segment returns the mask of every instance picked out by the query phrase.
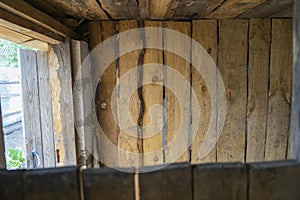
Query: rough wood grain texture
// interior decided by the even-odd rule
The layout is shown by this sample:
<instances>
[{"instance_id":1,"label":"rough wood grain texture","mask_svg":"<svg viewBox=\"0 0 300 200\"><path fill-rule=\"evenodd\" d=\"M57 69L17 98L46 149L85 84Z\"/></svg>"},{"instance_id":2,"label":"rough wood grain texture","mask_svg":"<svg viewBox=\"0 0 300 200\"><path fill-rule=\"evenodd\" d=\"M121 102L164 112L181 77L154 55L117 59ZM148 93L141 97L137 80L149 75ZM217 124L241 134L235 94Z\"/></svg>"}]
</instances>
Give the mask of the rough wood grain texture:
<instances>
[{"instance_id":1,"label":"rough wood grain texture","mask_svg":"<svg viewBox=\"0 0 300 200\"><path fill-rule=\"evenodd\" d=\"M300 2L296 0L295 5L295 9L293 35L294 33L293 42L293 56L294 60L293 65L293 84L292 97L291 120L291 135L290 139L288 157L291 159L295 159L299 161L300 161L300 134L299 136L300 128L300 122L299 124L300 118L300 73Z\"/></svg>"},{"instance_id":2,"label":"rough wood grain texture","mask_svg":"<svg viewBox=\"0 0 300 200\"><path fill-rule=\"evenodd\" d=\"M165 70L165 79L166 89L165 93L166 109L166 125L165 132L166 130L165 149L165 161L168 163L176 161L178 162L189 161L190 155L189 156L190 138L190 85L189 87L190 79L190 66L189 61L187 61L177 55L165 51L165 65L171 67L166 69ZM190 43L187 44L183 41L171 34L165 34L164 39L165 37L164 46L168 49L187 49L183 53L185 57L190 58ZM180 32L189 36L191 35L191 24L188 22L166 22L164 27L170 29ZM178 71L188 84L184 84L180 81L174 79L171 74L171 69ZM176 89L172 91L167 88L172 86ZM175 94L181 94L184 95L178 98ZM180 126L185 127L180 130Z\"/></svg>"},{"instance_id":3,"label":"rough wood grain texture","mask_svg":"<svg viewBox=\"0 0 300 200\"><path fill-rule=\"evenodd\" d=\"M49 77L49 73L48 52L37 51L37 71L39 94L40 113L41 127L42 145L41 143L43 149L44 167L56 167L55 148L54 137L53 118L52 101L52 97L50 87Z\"/></svg>"},{"instance_id":4,"label":"rough wood grain texture","mask_svg":"<svg viewBox=\"0 0 300 200\"><path fill-rule=\"evenodd\" d=\"M38 82L38 76L37 59L36 52L32 50L28 50L20 49L19 52L19 62L21 70L22 97L23 99L23 113L24 115L23 124L25 135L25 141L27 156L27 168L33 168L34 163L32 153L34 151L38 152L41 162L41 167L43 167L43 160L42 137L41 130L40 107L39 95Z\"/></svg>"},{"instance_id":5,"label":"rough wood grain texture","mask_svg":"<svg viewBox=\"0 0 300 200\"><path fill-rule=\"evenodd\" d=\"M51 1L39 0L24 0L27 2L31 5L40 10L48 14L49 15L56 17L64 17L66 16L63 10L59 7L52 4L51 5Z\"/></svg>"},{"instance_id":6,"label":"rough wood grain texture","mask_svg":"<svg viewBox=\"0 0 300 200\"><path fill-rule=\"evenodd\" d=\"M150 17L151 4L151 0L142 0L144 1L139 1L139 14L138 16L142 19L149 19Z\"/></svg>"},{"instance_id":7,"label":"rough wood grain texture","mask_svg":"<svg viewBox=\"0 0 300 200\"><path fill-rule=\"evenodd\" d=\"M235 163L222 164L217 164L197 165L193 167L193 188L194 196L193 194L195 200L207 200L230 199L247 199L247 170L245 166L241 164Z\"/></svg>"},{"instance_id":8,"label":"rough wood grain texture","mask_svg":"<svg viewBox=\"0 0 300 200\"><path fill-rule=\"evenodd\" d=\"M179 5L179 1L169 0L162 0L160 1L150 1L151 7L150 6L151 19L171 19L175 11L175 10Z\"/></svg>"},{"instance_id":9,"label":"rough wood grain texture","mask_svg":"<svg viewBox=\"0 0 300 200\"><path fill-rule=\"evenodd\" d=\"M265 0L227 0L229 1L224 1L218 8L209 15L208 14L207 18L234 18L238 16L248 10L262 3Z\"/></svg>"},{"instance_id":10,"label":"rough wood grain texture","mask_svg":"<svg viewBox=\"0 0 300 200\"><path fill-rule=\"evenodd\" d=\"M219 45L218 66L225 85L227 101L226 116L225 124L218 141L217 148L217 162L229 162L235 161L244 162L244 155L246 127L245 118L246 118L247 78L247 53L248 45L247 47L248 24L248 20L219 20ZM235 36L239 34L239 38Z\"/></svg>"},{"instance_id":11,"label":"rough wood grain texture","mask_svg":"<svg viewBox=\"0 0 300 200\"><path fill-rule=\"evenodd\" d=\"M290 7L293 7L293 4L294 0L284 0L286 1L278 0L267 0L262 3L250 9L238 17L243 18L253 18L264 17L268 17L285 10Z\"/></svg>"},{"instance_id":12,"label":"rough wood grain texture","mask_svg":"<svg viewBox=\"0 0 300 200\"><path fill-rule=\"evenodd\" d=\"M18 171L16 170L14 171L10 171L0 170L0 199L20 200L24 200L23 193L22 173L22 171Z\"/></svg>"},{"instance_id":13,"label":"rough wood grain texture","mask_svg":"<svg viewBox=\"0 0 300 200\"><path fill-rule=\"evenodd\" d=\"M114 119L113 114L114 109L112 105L116 105L117 99L112 99L112 94L115 87L117 87L117 78L118 74L116 61L115 61L109 65L100 78L99 83L97 89L95 100L97 111L98 120L103 131L105 136L111 141L113 145L118 146L118 125L116 120ZM90 45L92 47L96 45L114 35L116 31L115 29L116 23L107 21L101 21L103 22L92 24L90 26L98 26L90 29L91 30L90 35L93 37L97 37L98 40L91 40ZM106 144L101 142L104 140L100 138L99 149L101 160L105 165L112 166L119 166L119 156L117 152L113 152L108 149L105 145ZM100 67L101 60L92 60L95 62L96 66ZM116 45L115 47L111 47L114 54L116 54Z\"/></svg>"},{"instance_id":14,"label":"rough wood grain texture","mask_svg":"<svg viewBox=\"0 0 300 200\"><path fill-rule=\"evenodd\" d=\"M72 87L71 74L70 47L68 39L64 44L58 45L53 46L49 53L50 79L53 107L54 128L55 134L55 143L57 155L57 165L60 166L76 165L76 149L75 144L74 121Z\"/></svg>"},{"instance_id":15,"label":"rough wood grain texture","mask_svg":"<svg viewBox=\"0 0 300 200\"><path fill-rule=\"evenodd\" d=\"M56 44L64 41L64 38L56 33L50 30L40 26L28 20L14 14L5 10L2 8L0 8L0 24L1 26L12 30L28 36L46 42L53 44Z\"/></svg>"},{"instance_id":16,"label":"rough wood grain texture","mask_svg":"<svg viewBox=\"0 0 300 200\"><path fill-rule=\"evenodd\" d=\"M292 161L282 161L278 162L263 163L251 164L249 167L249 200L264 199L287 199L296 200L300 198L300 193L298 185L299 185L300 173L300 166L298 162Z\"/></svg>"},{"instance_id":17,"label":"rough wood grain texture","mask_svg":"<svg viewBox=\"0 0 300 200\"><path fill-rule=\"evenodd\" d=\"M121 172L110 168L103 168L99 169L92 169L84 170L83 173L84 197L89 200L95 200L101 198L101 199L120 200L134 199L135 196L134 191L135 191L134 186L134 171L129 169L132 173Z\"/></svg>"},{"instance_id":18,"label":"rough wood grain texture","mask_svg":"<svg viewBox=\"0 0 300 200\"><path fill-rule=\"evenodd\" d=\"M45 42L43 42L39 40L32 40L22 43L22 45L30 47L43 51L48 51L49 49L49 44Z\"/></svg>"},{"instance_id":19,"label":"rough wood grain texture","mask_svg":"<svg viewBox=\"0 0 300 200\"><path fill-rule=\"evenodd\" d=\"M293 18L294 12L294 7L295 6L291 5L284 10L280 11L277 13L272 15L273 18Z\"/></svg>"},{"instance_id":20,"label":"rough wood grain texture","mask_svg":"<svg viewBox=\"0 0 300 200\"><path fill-rule=\"evenodd\" d=\"M180 1L179 5L177 6L176 10L172 16L171 17L175 19L191 19L204 18L208 15L224 1L222 0L200 0L202 1L196 0L193 0L189 1Z\"/></svg>"},{"instance_id":21,"label":"rough wood grain texture","mask_svg":"<svg viewBox=\"0 0 300 200\"><path fill-rule=\"evenodd\" d=\"M260 161L264 161L265 139L266 133L268 106L268 84L270 45L271 23L271 19L250 19L249 46L248 86L248 91L247 124L247 145L246 160L247 162Z\"/></svg>"},{"instance_id":22,"label":"rough wood grain texture","mask_svg":"<svg viewBox=\"0 0 300 200\"><path fill-rule=\"evenodd\" d=\"M143 154L143 165L155 165L163 163L163 150L162 141L163 111L162 107L163 101L163 51L156 49L146 49L144 56L143 75L143 89L142 93L144 101L143 120ZM145 46L147 47L153 45L162 47L162 29L155 31L155 33L151 32L145 31ZM162 22L145 21L144 27L162 27ZM155 69L153 65L157 66Z\"/></svg>"},{"instance_id":23,"label":"rough wood grain texture","mask_svg":"<svg viewBox=\"0 0 300 200\"><path fill-rule=\"evenodd\" d=\"M62 36L65 36L76 39L82 39L82 37L77 33L73 31L67 27L51 17L38 9L35 8L26 2L22 0L17 0L13 1L7 0L1 0L0 3L0 7L10 12L34 23L42 27L49 29L49 30Z\"/></svg>"},{"instance_id":24,"label":"rough wood grain texture","mask_svg":"<svg viewBox=\"0 0 300 200\"><path fill-rule=\"evenodd\" d=\"M216 148L213 149L206 157L202 158L199 157L200 150L203 145L204 138L207 133L210 118L213 117L216 122L217 113L211 110L211 97L207 85L202 77L194 67L192 70L192 86L198 97L198 102L200 105L199 107L200 111L199 115L200 119L197 133L193 141L192 146L191 162L195 163L216 162ZM215 62L217 61L218 43L217 20L194 20L192 26L193 27L192 34L192 38L202 46L210 55ZM199 56L193 51L192 56ZM215 129L215 133L211 133L216 135L216 127ZM191 102L195 105L196 103Z\"/></svg>"},{"instance_id":25,"label":"rough wood grain texture","mask_svg":"<svg viewBox=\"0 0 300 200\"><path fill-rule=\"evenodd\" d=\"M120 76L119 83L120 87L118 103L118 111L120 131L118 139L118 147L120 148L119 159L121 168L122 167L142 166L142 158L139 153L142 153L142 139L140 116L140 101L138 89L138 84L141 80L140 79L141 71L137 69L139 59L143 60L143 51L135 50L120 57L119 64L119 70ZM130 43L130 46L142 46L142 41L141 34L137 33L134 39L132 38L128 38L129 34L123 34L123 36L119 38L119 44L120 54L128 49ZM117 29L119 33L131 29L138 28L138 21L126 21L120 21L117 25ZM137 78L130 74L127 79L121 79L128 71L133 69L137 74ZM128 95L129 91L135 91L128 99ZM127 127L132 123L133 127ZM129 110L126 108L129 103Z\"/></svg>"},{"instance_id":26,"label":"rough wood grain texture","mask_svg":"<svg viewBox=\"0 0 300 200\"><path fill-rule=\"evenodd\" d=\"M18 44L31 40L33 39L30 37L19 33L11 30L4 27L1 27L0 25L0 37L5 40L8 40L14 42Z\"/></svg>"},{"instance_id":27,"label":"rough wood grain texture","mask_svg":"<svg viewBox=\"0 0 300 200\"><path fill-rule=\"evenodd\" d=\"M4 135L2 121L2 112L1 101L0 103L0 169L6 169L6 165L5 152L5 148Z\"/></svg>"},{"instance_id":28,"label":"rough wood grain texture","mask_svg":"<svg viewBox=\"0 0 300 200\"><path fill-rule=\"evenodd\" d=\"M68 15L73 16L77 18L84 18L90 20L108 19L107 15L105 13L97 2L97 0L84 0L86 1L78 0L71 0L67 1L61 0L46 0L56 7L61 8L67 16Z\"/></svg>"},{"instance_id":29,"label":"rough wood grain texture","mask_svg":"<svg viewBox=\"0 0 300 200\"><path fill-rule=\"evenodd\" d=\"M270 78L269 101L268 112L267 135L265 158L265 160L276 160L285 159L287 154L287 143L290 130L289 121L290 116L292 77L292 56L293 58L292 49L292 20L288 19L272 19L272 36L270 66Z\"/></svg>"},{"instance_id":30,"label":"rough wood grain texture","mask_svg":"<svg viewBox=\"0 0 300 200\"><path fill-rule=\"evenodd\" d=\"M24 200L38 200L42 199L46 200L55 199L65 200L70 199L79 200L80 198L79 193L79 189L78 168L74 167L69 167L67 168L46 169L38 170L30 170L23 173L24 195Z\"/></svg>"},{"instance_id":31,"label":"rough wood grain texture","mask_svg":"<svg viewBox=\"0 0 300 200\"><path fill-rule=\"evenodd\" d=\"M192 200L192 177L191 166L187 163L177 163L179 164L174 164L167 166L163 166L160 170L156 171L152 171L154 167L146 167L139 169L142 171L150 171L147 173L139 173L140 195L140 199L143 200L164 199L165 200L181 199Z\"/></svg>"},{"instance_id":32,"label":"rough wood grain texture","mask_svg":"<svg viewBox=\"0 0 300 200\"><path fill-rule=\"evenodd\" d=\"M109 13L110 17L114 19L136 19L138 16L138 6L137 1L133 0L126 0L128 1L120 0L99 0L99 1L101 4L102 9Z\"/></svg>"}]
</instances>

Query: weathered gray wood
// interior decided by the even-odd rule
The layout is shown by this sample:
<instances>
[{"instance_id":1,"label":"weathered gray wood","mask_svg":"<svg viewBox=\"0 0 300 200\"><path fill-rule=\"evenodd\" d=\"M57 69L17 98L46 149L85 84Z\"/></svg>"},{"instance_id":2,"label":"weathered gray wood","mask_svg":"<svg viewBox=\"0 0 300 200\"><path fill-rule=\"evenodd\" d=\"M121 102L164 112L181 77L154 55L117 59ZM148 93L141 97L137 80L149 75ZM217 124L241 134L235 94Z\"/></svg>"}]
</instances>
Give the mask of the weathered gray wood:
<instances>
[{"instance_id":1,"label":"weathered gray wood","mask_svg":"<svg viewBox=\"0 0 300 200\"><path fill-rule=\"evenodd\" d=\"M299 181L300 179L300 166L298 162L292 161L282 161L278 162L262 163L253 164L249 165L249 200L266 199L283 199L296 200L300 199Z\"/></svg>"},{"instance_id":2,"label":"weathered gray wood","mask_svg":"<svg viewBox=\"0 0 300 200\"><path fill-rule=\"evenodd\" d=\"M22 200L24 199L23 194L22 172L23 171L10 171L0 170L0 199L7 200L5 199L14 200Z\"/></svg>"},{"instance_id":3,"label":"weathered gray wood","mask_svg":"<svg viewBox=\"0 0 300 200\"><path fill-rule=\"evenodd\" d=\"M79 176L78 168L74 167L66 167L68 168L45 169L35 170L31 170L24 172L23 176L24 192L24 199L27 200L41 200L39 199L48 200L58 199L61 200L70 200L68 199L76 200L80 200L79 185L79 180L78 176Z\"/></svg>"},{"instance_id":4,"label":"weathered gray wood","mask_svg":"<svg viewBox=\"0 0 300 200\"><path fill-rule=\"evenodd\" d=\"M2 123L2 113L1 100L0 102L0 169L6 169L5 151L4 135Z\"/></svg>"},{"instance_id":5,"label":"weathered gray wood","mask_svg":"<svg viewBox=\"0 0 300 200\"><path fill-rule=\"evenodd\" d=\"M83 171L83 175L84 195L85 199L90 200L104 199L111 200L127 200L135 198L134 177L134 169L126 169L127 172L123 172L108 168L102 168L100 169L89 169ZM128 173L129 170L132 173Z\"/></svg>"},{"instance_id":6,"label":"weathered gray wood","mask_svg":"<svg viewBox=\"0 0 300 200\"><path fill-rule=\"evenodd\" d=\"M54 131L53 126L53 118L52 101L52 97L50 88L49 77L49 72L48 53L43 51L38 51L37 54L38 79L39 95L40 111L41 127L42 143L44 163L44 167L55 167L56 162L55 155Z\"/></svg>"},{"instance_id":7,"label":"weathered gray wood","mask_svg":"<svg viewBox=\"0 0 300 200\"><path fill-rule=\"evenodd\" d=\"M294 38L293 47L293 54L294 58L293 63L293 84L292 94L291 117L291 132L289 154L288 156L292 159L296 159L296 160L300 161L300 106L300 53L300 3L299 1L295 1L295 7L294 22L293 20L294 26L293 33L294 35L293 40Z\"/></svg>"},{"instance_id":8,"label":"weathered gray wood","mask_svg":"<svg viewBox=\"0 0 300 200\"><path fill-rule=\"evenodd\" d=\"M155 167L147 167L139 168L140 172L148 172L139 174L140 193L140 200L150 200L157 199L172 200L179 199L192 200L192 177L191 166L187 163L178 163L176 164L161 166L160 170L156 171L152 171Z\"/></svg>"},{"instance_id":9,"label":"weathered gray wood","mask_svg":"<svg viewBox=\"0 0 300 200\"><path fill-rule=\"evenodd\" d=\"M25 141L27 156L27 167L32 169L33 165L33 160L32 151L38 152L40 157L41 163L41 167L43 167L43 158L42 139L41 130L40 123L41 125L40 112L40 106L38 86L38 82L37 61L36 52L32 50L28 50L20 49L19 52L19 60L21 71L22 94L23 100L23 112L24 116L23 125L25 133Z\"/></svg>"},{"instance_id":10,"label":"weathered gray wood","mask_svg":"<svg viewBox=\"0 0 300 200\"><path fill-rule=\"evenodd\" d=\"M127 1L121 0L114 0L116 1L108 0L99 0L100 4L101 2L102 9L106 11L113 19L135 19L137 18L139 13L137 1L133 0L125 0ZM123 17L126 16L126 18Z\"/></svg>"},{"instance_id":11,"label":"weathered gray wood","mask_svg":"<svg viewBox=\"0 0 300 200\"><path fill-rule=\"evenodd\" d=\"M250 19L249 40L249 55L248 78L248 96L247 119L247 145L246 160L247 162L260 161L264 161L265 141L267 120L268 106L268 84L269 64L271 24L271 19Z\"/></svg>"},{"instance_id":12,"label":"weathered gray wood","mask_svg":"<svg viewBox=\"0 0 300 200\"><path fill-rule=\"evenodd\" d=\"M193 171L193 184L194 200L208 200L231 199L247 199L247 170L245 166L241 164L237 163L230 163L226 164L218 163L219 164L214 164L198 165L194 166Z\"/></svg>"},{"instance_id":13,"label":"weathered gray wood","mask_svg":"<svg viewBox=\"0 0 300 200\"><path fill-rule=\"evenodd\" d=\"M54 120L55 140L56 151L59 155L61 163L58 165L62 165L66 166L71 165L76 165L76 150L75 143L74 122L73 101L72 90L71 71L70 48L69 41L67 41L63 44L59 45L54 45L49 54L50 78L50 82L51 86L53 107L54 114L53 116Z\"/></svg>"}]
</instances>

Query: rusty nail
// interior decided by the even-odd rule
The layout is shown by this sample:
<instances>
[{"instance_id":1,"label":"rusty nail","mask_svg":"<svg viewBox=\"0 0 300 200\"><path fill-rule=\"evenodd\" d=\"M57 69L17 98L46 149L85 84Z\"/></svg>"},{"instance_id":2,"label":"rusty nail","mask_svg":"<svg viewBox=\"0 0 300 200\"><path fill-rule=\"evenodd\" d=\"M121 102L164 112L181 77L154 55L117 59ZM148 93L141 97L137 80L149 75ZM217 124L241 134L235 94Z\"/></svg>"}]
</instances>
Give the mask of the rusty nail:
<instances>
[{"instance_id":1,"label":"rusty nail","mask_svg":"<svg viewBox=\"0 0 300 200\"><path fill-rule=\"evenodd\" d=\"M104 111L107 107L107 104L104 102L102 104L101 102L101 107Z\"/></svg>"}]
</instances>

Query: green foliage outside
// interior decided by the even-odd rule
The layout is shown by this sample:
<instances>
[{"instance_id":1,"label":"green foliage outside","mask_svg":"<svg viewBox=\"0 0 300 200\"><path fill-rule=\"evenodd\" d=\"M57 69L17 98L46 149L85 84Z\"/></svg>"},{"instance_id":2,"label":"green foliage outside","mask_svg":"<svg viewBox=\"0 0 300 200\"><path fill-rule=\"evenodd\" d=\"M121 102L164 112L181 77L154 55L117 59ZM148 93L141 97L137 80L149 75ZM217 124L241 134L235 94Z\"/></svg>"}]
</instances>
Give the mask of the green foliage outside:
<instances>
[{"instance_id":1,"label":"green foliage outside","mask_svg":"<svg viewBox=\"0 0 300 200\"><path fill-rule=\"evenodd\" d=\"M7 162L8 160L7 164L8 164L7 168L10 169L17 169L24 168L25 166L25 157L24 159L22 151L16 148L15 149L9 148L7 154Z\"/></svg>"}]
</instances>

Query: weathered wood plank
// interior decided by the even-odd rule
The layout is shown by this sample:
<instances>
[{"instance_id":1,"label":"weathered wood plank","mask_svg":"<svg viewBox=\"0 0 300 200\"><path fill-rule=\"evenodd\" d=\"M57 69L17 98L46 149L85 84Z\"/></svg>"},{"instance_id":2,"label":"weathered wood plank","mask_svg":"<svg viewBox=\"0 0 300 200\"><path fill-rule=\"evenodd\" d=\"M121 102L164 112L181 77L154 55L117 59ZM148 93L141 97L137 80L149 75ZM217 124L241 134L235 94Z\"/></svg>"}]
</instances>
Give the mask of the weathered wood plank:
<instances>
[{"instance_id":1,"label":"weathered wood plank","mask_svg":"<svg viewBox=\"0 0 300 200\"><path fill-rule=\"evenodd\" d=\"M150 7L151 19L171 19L174 13L176 8L179 6L179 1L169 0L163 0L159 1L150 1Z\"/></svg>"},{"instance_id":2,"label":"weathered wood plank","mask_svg":"<svg viewBox=\"0 0 300 200\"><path fill-rule=\"evenodd\" d=\"M19 52L19 60L21 71L22 94L23 102L23 109L24 117L23 124L25 135L25 141L27 156L27 168L33 168L34 164L32 153L34 151L38 152L40 157L41 165L40 167L43 167L43 156L42 141L40 111L40 106L38 84L38 78L37 59L36 52L32 50L28 50L20 49Z\"/></svg>"},{"instance_id":3,"label":"weathered wood plank","mask_svg":"<svg viewBox=\"0 0 300 200\"><path fill-rule=\"evenodd\" d=\"M293 46L294 51L293 52L294 63L293 64L293 84L292 97L291 120L291 134L289 146L289 152L288 157L291 159L295 159L299 161L300 161L300 134L299 136L300 128L300 122L299 124L300 118L300 73L300 2L296 0L295 5L294 25L293 32L294 36L293 37L294 41Z\"/></svg>"},{"instance_id":4,"label":"weathered wood plank","mask_svg":"<svg viewBox=\"0 0 300 200\"><path fill-rule=\"evenodd\" d=\"M151 1L152 2L151 0L142 0L144 1L139 1L139 17L142 19L150 19Z\"/></svg>"},{"instance_id":5,"label":"weathered wood plank","mask_svg":"<svg viewBox=\"0 0 300 200\"><path fill-rule=\"evenodd\" d=\"M249 200L264 199L291 199L295 200L300 198L299 184L300 174L300 166L298 162L292 161L282 161L278 162L262 163L253 164L249 165Z\"/></svg>"},{"instance_id":6,"label":"weathered wood plank","mask_svg":"<svg viewBox=\"0 0 300 200\"><path fill-rule=\"evenodd\" d=\"M43 12L35 8L26 2L22 0L17 0L13 1L7 0L1 0L0 3L0 7L10 12L34 23L40 26L48 29L60 35L65 36L76 39L82 39L82 37L77 33L73 31L66 26L62 24Z\"/></svg>"},{"instance_id":7,"label":"weathered wood plank","mask_svg":"<svg viewBox=\"0 0 300 200\"><path fill-rule=\"evenodd\" d=\"M92 200L101 198L102 199L119 200L135 199L134 178L134 169L126 169L132 173L121 172L113 169L107 168L102 168L100 169L89 169L83 171L83 175L84 195L85 199Z\"/></svg>"},{"instance_id":8,"label":"weathered wood plank","mask_svg":"<svg viewBox=\"0 0 300 200\"><path fill-rule=\"evenodd\" d=\"M292 60L293 56L292 51L292 19L272 19L272 40L271 47L270 70L270 78L269 101L268 112L267 135L265 158L265 160L276 160L285 159L287 154L287 144L289 132L289 124L291 99L292 75Z\"/></svg>"},{"instance_id":9,"label":"weathered wood plank","mask_svg":"<svg viewBox=\"0 0 300 200\"><path fill-rule=\"evenodd\" d=\"M141 70L135 69L134 68L138 66L139 59L142 60L144 51L139 50L135 50L120 57L119 64L119 68L120 78L119 83L120 87L119 96L118 102L119 120L120 131L118 139L118 146L120 150L119 158L121 167L142 166L142 157L141 155L143 146L142 144L142 140L140 112L140 101L138 87L138 83L141 83L140 77L142 73ZM135 38L128 38L128 34L123 33L122 37L119 37L119 44L120 54L125 51L128 50L129 46L142 46L142 39L137 31ZM138 21L129 21L125 20L121 21L117 24L117 29L119 33L128 30L135 28L138 28ZM128 71L133 69L134 70L133 74L128 75L126 79L122 78ZM135 91L132 95L128 97L131 91ZM136 72L137 76L132 75ZM128 127L128 125L131 126L131 123L133 127ZM127 107L129 103L129 111Z\"/></svg>"},{"instance_id":10,"label":"weathered wood plank","mask_svg":"<svg viewBox=\"0 0 300 200\"><path fill-rule=\"evenodd\" d=\"M49 50L49 46L48 43L33 39L34 40L30 40L26 42L22 43L22 45L34 48L40 50L44 51L48 51Z\"/></svg>"},{"instance_id":11,"label":"weathered wood plank","mask_svg":"<svg viewBox=\"0 0 300 200\"><path fill-rule=\"evenodd\" d=\"M44 167L55 167L56 164L55 151L54 135L53 122L52 98L50 87L49 76L49 71L48 54L47 52L37 51L37 71L39 94L40 113L41 127L42 145L41 143L43 149Z\"/></svg>"},{"instance_id":12,"label":"weathered wood plank","mask_svg":"<svg viewBox=\"0 0 300 200\"><path fill-rule=\"evenodd\" d=\"M78 168L74 167L67 167L69 168L64 168L32 170L27 171L23 173L24 195L24 200L38 200L42 199L47 200L57 199L64 200L71 199L78 200L80 199L79 188L79 181L78 174L79 176Z\"/></svg>"},{"instance_id":13,"label":"weathered wood plank","mask_svg":"<svg viewBox=\"0 0 300 200\"><path fill-rule=\"evenodd\" d=\"M20 200L24 200L23 193L22 172L23 171L18 171L16 170L12 171L0 170L0 199Z\"/></svg>"},{"instance_id":14,"label":"weathered wood plank","mask_svg":"<svg viewBox=\"0 0 300 200\"><path fill-rule=\"evenodd\" d=\"M55 6L51 4L51 1L39 0L24 0L27 2L31 5L40 10L48 14L49 15L56 17L64 17L66 16L63 10L59 7Z\"/></svg>"},{"instance_id":15,"label":"weathered wood plank","mask_svg":"<svg viewBox=\"0 0 300 200\"><path fill-rule=\"evenodd\" d=\"M1 101L0 103L0 169L6 169L6 165L5 152L5 148L4 135L2 121L2 110ZM1 94L0 96L1 98Z\"/></svg>"},{"instance_id":16,"label":"weathered wood plank","mask_svg":"<svg viewBox=\"0 0 300 200\"><path fill-rule=\"evenodd\" d=\"M216 164L198 165L193 167L193 188L194 196L193 194L195 200L207 200L230 199L247 199L247 170L245 166L237 163L238 164L231 163L225 164L220 163Z\"/></svg>"},{"instance_id":17,"label":"weathered wood plank","mask_svg":"<svg viewBox=\"0 0 300 200\"><path fill-rule=\"evenodd\" d=\"M71 73L70 48L69 41L67 41L63 44L53 46L49 53L50 79L53 107L54 128L55 134L55 142L57 157L61 161L56 164L60 166L76 165L76 152L75 141L74 124L74 120L72 88Z\"/></svg>"},{"instance_id":18,"label":"weathered wood plank","mask_svg":"<svg viewBox=\"0 0 300 200\"><path fill-rule=\"evenodd\" d=\"M224 3L209 15L208 14L207 18L234 18L238 16L248 10L264 2L264 0L242 0L244 1L236 0L231 0L227 1L224 1Z\"/></svg>"},{"instance_id":19,"label":"weathered wood plank","mask_svg":"<svg viewBox=\"0 0 300 200\"><path fill-rule=\"evenodd\" d=\"M244 150L245 146L246 118L247 78L247 53L248 45L247 47L248 24L248 20L219 20L219 45L218 66L225 85L227 101L226 116L225 124L218 141L217 148L217 162L223 162L236 161L243 162L245 153ZM239 34L239 38L235 36Z\"/></svg>"},{"instance_id":20,"label":"weathered wood plank","mask_svg":"<svg viewBox=\"0 0 300 200\"><path fill-rule=\"evenodd\" d=\"M51 44L55 44L60 43L64 41L64 37L63 37L52 31L36 24L35 23L23 18L12 13L7 11L2 8L0 8L0 26L4 27L28 36Z\"/></svg>"},{"instance_id":21,"label":"weathered wood plank","mask_svg":"<svg viewBox=\"0 0 300 200\"><path fill-rule=\"evenodd\" d=\"M178 56L168 52L165 52L165 65L171 67L165 70L165 79L166 89L165 93L166 109L166 127L165 129L166 133L165 144L165 161L168 163L176 161L178 162L189 161L190 155L189 156L190 132L190 86L179 81L174 79L171 74L172 73L171 69L178 71L184 78L189 85L190 81L190 66L189 62ZM183 41L171 34L165 34L165 38L164 45L166 49L187 49L183 53L186 58L190 58L190 43L186 44ZM186 36L191 36L191 24L188 22L165 22L165 28L171 29L182 33L188 35ZM167 87L172 87L172 85L175 89L175 91L170 91ZM184 95L179 98L174 94L180 94ZM184 129L179 129L181 125Z\"/></svg>"},{"instance_id":22,"label":"weathered wood plank","mask_svg":"<svg viewBox=\"0 0 300 200\"><path fill-rule=\"evenodd\" d=\"M32 40L32 38L30 37L19 33L11 30L4 27L1 27L0 25L0 37L3 39L8 40L14 42L18 44L25 42L29 40Z\"/></svg>"},{"instance_id":23,"label":"weathered wood plank","mask_svg":"<svg viewBox=\"0 0 300 200\"><path fill-rule=\"evenodd\" d=\"M293 4L294 0L284 0L286 1L278 0L266 0L260 4L250 9L238 17L243 18L258 18L269 17L275 14L285 10L290 7L293 7Z\"/></svg>"},{"instance_id":24,"label":"weathered wood plank","mask_svg":"<svg viewBox=\"0 0 300 200\"><path fill-rule=\"evenodd\" d=\"M156 49L146 49L144 54L143 77L143 89L142 93L144 101L143 109L143 154L143 165L155 165L163 163L163 148L162 143L163 110L161 106L163 102L163 51ZM162 47L162 30L157 29L156 33L152 32L145 31L145 45L146 47L154 45ZM145 20L144 27L162 27L162 22L146 21Z\"/></svg>"},{"instance_id":25,"label":"weathered wood plank","mask_svg":"<svg viewBox=\"0 0 300 200\"><path fill-rule=\"evenodd\" d=\"M137 1L133 0L126 0L128 1L120 0L113 0L115 1L109 0L99 0L99 1L101 4L102 9L109 13L110 17L114 19L136 19L138 16L139 11L137 10L139 9L138 6Z\"/></svg>"},{"instance_id":26,"label":"weathered wood plank","mask_svg":"<svg viewBox=\"0 0 300 200\"><path fill-rule=\"evenodd\" d=\"M148 173L139 173L140 195L140 199L145 200L161 199L168 200L179 199L183 199L192 200L192 177L191 166L187 163L176 163L178 164L173 164L169 166L165 165L158 171L152 171L155 167L145 167L140 169L141 172L145 172L148 171Z\"/></svg>"},{"instance_id":27,"label":"weathered wood plank","mask_svg":"<svg viewBox=\"0 0 300 200\"><path fill-rule=\"evenodd\" d=\"M216 122L217 119L216 112L211 111L211 97L206 84L202 76L193 68L192 71L192 85L193 89L198 97L199 108L200 110L199 116L200 116L197 134L196 135L193 141L192 146L191 162L195 163L216 162L216 148L212 149L212 150L208 155L203 158L200 158L199 155L206 134L207 134L209 122L212 116ZM217 61L217 55L218 51L217 20L197 20L192 22L192 28L193 26L192 34L192 38L202 46L210 55L215 62ZM215 133L210 133L216 136L216 128L214 128ZM192 54L192 56L200 56L196 54ZM195 105L196 103L191 102Z\"/></svg>"},{"instance_id":28,"label":"weathered wood plank","mask_svg":"<svg viewBox=\"0 0 300 200\"><path fill-rule=\"evenodd\" d=\"M56 7L58 7L62 9L66 15L74 16L77 18L83 18L91 20L108 19L107 15L105 13L97 2L96 0L84 0L86 1L78 0L63 1L61 0L46 0Z\"/></svg>"},{"instance_id":29,"label":"weathered wood plank","mask_svg":"<svg viewBox=\"0 0 300 200\"><path fill-rule=\"evenodd\" d=\"M272 15L271 17L274 18L293 18L294 12L294 6L292 5L288 7L284 10L280 11L277 13Z\"/></svg>"},{"instance_id":30,"label":"weathered wood plank","mask_svg":"<svg viewBox=\"0 0 300 200\"><path fill-rule=\"evenodd\" d=\"M271 22L270 19L250 19L249 45L248 88L248 97L247 120L247 145L246 160L247 162L260 161L264 161L265 141L267 121L268 105L268 83L270 47Z\"/></svg>"}]
</instances>

